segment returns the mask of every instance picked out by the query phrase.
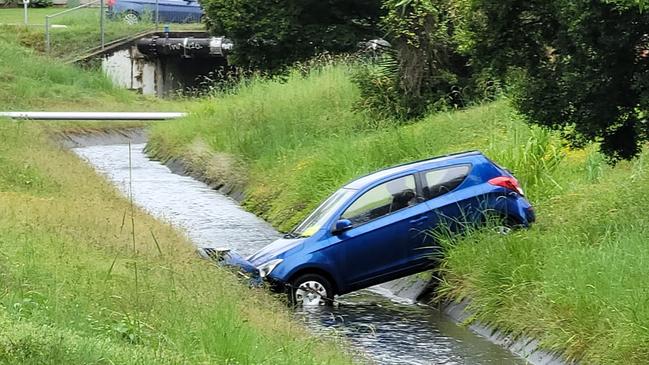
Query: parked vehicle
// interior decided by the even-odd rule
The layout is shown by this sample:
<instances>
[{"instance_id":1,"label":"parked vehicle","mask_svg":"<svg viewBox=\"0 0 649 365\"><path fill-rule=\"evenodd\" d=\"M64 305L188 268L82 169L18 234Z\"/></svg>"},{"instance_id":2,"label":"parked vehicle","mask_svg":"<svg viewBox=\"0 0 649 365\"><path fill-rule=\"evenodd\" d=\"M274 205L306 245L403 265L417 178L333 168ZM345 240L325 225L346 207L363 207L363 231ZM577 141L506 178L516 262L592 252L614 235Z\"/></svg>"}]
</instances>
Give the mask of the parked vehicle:
<instances>
[{"instance_id":1,"label":"parked vehicle","mask_svg":"<svg viewBox=\"0 0 649 365\"><path fill-rule=\"evenodd\" d=\"M116 19L122 18L128 24L135 24L145 19L151 21L156 21L156 0L108 0L108 17ZM163 22L182 23L201 22L204 15L204 13L198 1L194 0L157 0L158 16L158 21Z\"/></svg>"},{"instance_id":2,"label":"parked vehicle","mask_svg":"<svg viewBox=\"0 0 649 365\"><path fill-rule=\"evenodd\" d=\"M450 233L462 231L466 224L483 224L486 216L495 215L501 218L504 225L527 227L535 220L534 211L514 176L479 152L472 151L413 162L385 169L351 181L328 198L295 229L246 259L232 252L222 252L221 256L226 262L252 274L255 279L268 281L277 290L287 290L290 301L307 305L326 304L339 295L430 269L434 263L430 255L439 249L429 231L443 225Z\"/></svg>"}]
</instances>

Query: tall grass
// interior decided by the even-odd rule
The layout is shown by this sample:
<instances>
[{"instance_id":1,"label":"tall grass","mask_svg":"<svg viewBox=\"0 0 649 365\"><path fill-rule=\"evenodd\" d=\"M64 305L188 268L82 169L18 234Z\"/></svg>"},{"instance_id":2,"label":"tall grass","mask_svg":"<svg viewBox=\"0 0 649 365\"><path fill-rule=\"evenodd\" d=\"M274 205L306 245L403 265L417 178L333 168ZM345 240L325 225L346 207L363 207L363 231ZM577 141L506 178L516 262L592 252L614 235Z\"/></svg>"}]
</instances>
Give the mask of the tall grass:
<instances>
[{"instance_id":1,"label":"tall grass","mask_svg":"<svg viewBox=\"0 0 649 365\"><path fill-rule=\"evenodd\" d=\"M284 81L255 81L245 86L235 95L219 95L205 103L192 117L174 124L156 126L152 132L151 150L163 158L191 158L199 149L202 155L226 155L247 171L245 206L282 229L288 229L301 219L323 198L350 178L396 163L468 149L479 149L517 175L537 209L538 221L531 230L523 230L504 237L487 231L464 236L447 250L441 269L445 278L441 293L446 299L471 298L475 318L516 334L528 334L540 339L543 346L562 352L585 363L613 364L649 362L647 347L649 340L649 287L645 283L648 254L644 241L648 234L645 222L649 201L644 191L648 183L646 152L634 162L609 167L593 145L585 150L569 150L554 133L525 125L504 99L462 111L434 114L408 125L395 127L387 121L372 120L362 113L350 112L359 95L349 80L349 65L334 65L306 75L293 74ZM204 158L202 169L211 164L218 164L221 159Z\"/></svg>"},{"instance_id":2,"label":"tall grass","mask_svg":"<svg viewBox=\"0 0 649 365\"><path fill-rule=\"evenodd\" d=\"M64 129L96 131L116 127L108 124L24 123L0 119L0 296L0 364L137 364L174 363L259 364L350 363L349 358L339 346L310 337L281 304L264 291L246 288L235 275L197 259L192 246L183 234L132 206L109 184L75 156L53 143L50 133ZM35 109L58 110L140 110L150 108L152 100L113 87L99 72L79 69L42 56L17 44L13 36L2 31L0 35L0 108L6 110ZM156 101L156 110L186 108L189 102ZM129 215L132 219L130 230L127 223Z\"/></svg>"},{"instance_id":3,"label":"tall grass","mask_svg":"<svg viewBox=\"0 0 649 365\"><path fill-rule=\"evenodd\" d=\"M19 110L24 108L53 111L81 111L85 110L98 111L114 111L151 110L152 106L157 110L185 110L191 107L193 102L160 100L135 94L129 91L115 88L107 77L99 70L82 70L74 66L64 64L60 61L42 56L36 52L19 45L12 34L0 29L0 110Z\"/></svg>"},{"instance_id":4,"label":"tall grass","mask_svg":"<svg viewBox=\"0 0 649 365\"><path fill-rule=\"evenodd\" d=\"M514 170L536 197L536 190L561 189L558 182L548 183L549 171L555 170L564 157L557 138L544 130L528 128L504 101L480 106L466 111L434 114L408 126L398 126L388 120L372 120L371 113L355 112L353 108L359 97L358 91L349 78L354 66L343 63L334 63L313 70L306 74L294 70L286 80L271 80L255 79L244 84L234 93L221 93L204 102L191 117L175 123L157 127L152 130L149 150L162 159L181 156L195 165L206 174L219 170L217 180L237 178L208 164L218 164L224 159L196 158L209 152L229 155L239 171L246 166L247 198L243 204L283 230L289 229L305 216L317 203L345 182L357 176L397 163L470 149L479 149Z\"/></svg>"},{"instance_id":5,"label":"tall grass","mask_svg":"<svg viewBox=\"0 0 649 365\"><path fill-rule=\"evenodd\" d=\"M649 339L649 308L645 305L649 300L649 287L646 283L648 252L646 246L647 229L645 213L649 203L643 191L648 181L645 177L631 184L625 183L631 173L629 165L611 170L597 182L580 184L568 194L562 194L538 207L540 221L532 230L519 232L505 237L486 233L469 236L447 253L444 271L446 279L445 288L451 298L471 297L473 301L471 308L484 320L517 333L525 332L538 338L549 348L567 351L567 356L589 363L611 364L646 363L649 359L645 344Z\"/></svg>"},{"instance_id":6,"label":"tall grass","mask_svg":"<svg viewBox=\"0 0 649 365\"><path fill-rule=\"evenodd\" d=\"M17 364L105 363L137 364L144 363L349 363L348 358L335 346L309 337L300 326L294 323L286 309L263 291L243 288L234 275L197 259L185 237L130 205L117 191L71 153L52 144L37 125L0 123L0 158L3 167L0 171L0 329L0 363ZM133 213L133 227L123 227L124 218Z\"/></svg>"}]
</instances>

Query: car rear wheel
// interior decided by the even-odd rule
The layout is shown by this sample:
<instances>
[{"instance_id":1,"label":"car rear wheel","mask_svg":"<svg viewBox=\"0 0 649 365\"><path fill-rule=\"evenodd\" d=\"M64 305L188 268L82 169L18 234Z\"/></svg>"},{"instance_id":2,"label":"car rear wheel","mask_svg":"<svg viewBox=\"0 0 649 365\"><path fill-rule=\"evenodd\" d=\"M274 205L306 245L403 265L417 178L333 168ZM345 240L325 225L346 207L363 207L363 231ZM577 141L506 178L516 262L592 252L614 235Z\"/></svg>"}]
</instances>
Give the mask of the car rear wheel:
<instances>
[{"instance_id":1,"label":"car rear wheel","mask_svg":"<svg viewBox=\"0 0 649 365\"><path fill-rule=\"evenodd\" d=\"M300 275L297 279L293 280L289 288L288 294L290 303L299 306L312 306L331 305L333 302L333 298L334 294L332 285L329 280L321 275L313 273Z\"/></svg>"},{"instance_id":2,"label":"car rear wheel","mask_svg":"<svg viewBox=\"0 0 649 365\"><path fill-rule=\"evenodd\" d=\"M127 11L123 16L123 20L126 24L130 25L134 25L140 22L140 15L133 11Z\"/></svg>"}]
</instances>

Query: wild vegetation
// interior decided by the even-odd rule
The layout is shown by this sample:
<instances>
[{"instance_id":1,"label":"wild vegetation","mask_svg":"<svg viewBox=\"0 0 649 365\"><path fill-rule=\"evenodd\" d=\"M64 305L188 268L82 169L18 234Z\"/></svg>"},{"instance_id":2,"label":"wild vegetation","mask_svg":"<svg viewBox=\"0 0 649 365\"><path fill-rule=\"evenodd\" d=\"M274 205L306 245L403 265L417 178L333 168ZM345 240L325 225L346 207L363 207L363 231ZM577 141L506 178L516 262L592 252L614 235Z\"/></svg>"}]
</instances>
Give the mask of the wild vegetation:
<instances>
[{"instance_id":1,"label":"wild vegetation","mask_svg":"<svg viewBox=\"0 0 649 365\"><path fill-rule=\"evenodd\" d=\"M528 126L506 98L473 106L467 110L435 113L407 125L396 125L388 120L377 120L355 109L361 94L350 79L355 67L347 64L329 64L312 70L306 75L295 70L283 81L254 80L242 85L234 92L217 94L203 103L192 116L177 123L156 126L152 131L149 149L160 158L183 158L209 179L225 182L230 178L223 166L249 171L247 178L237 181L245 190L244 206L284 230L289 229L331 192L350 179L391 164L469 149L480 149L496 161L514 171L537 209L539 222L531 229L504 236L480 232L457 242L447 242L447 254L442 269L444 277L439 297L454 300L470 297L478 320L496 325L515 334L527 334L539 339L544 346L588 363L645 363L649 358L642 343L649 339L644 329L648 322L643 306L649 298L649 291L641 278L644 274L642 213L649 205L641 190L646 184L645 157L611 167L593 144L585 149L573 149L564 145L560 135L541 128ZM225 155L230 164L222 165Z\"/></svg>"},{"instance_id":2,"label":"wild vegetation","mask_svg":"<svg viewBox=\"0 0 649 365\"><path fill-rule=\"evenodd\" d=\"M0 119L0 285L0 364L150 364L207 363L230 364L330 364L351 363L351 358L339 346L310 337L299 323L295 322L285 306L264 290L247 288L234 274L198 259L191 244L181 232L136 208L113 187L71 152L59 146L51 135L62 130L93 130L119 127L105 124L83 125L68 123L41 124ZM0 109L97 110L143 110L152 100L112 87L99 71L86 71L37 54L18 45L3 32L0 36ZM158 101L158 107L179 109L181 104ZM123 158L129 158L126 146Z\"/></svg>"},{"instance_id":3,"label":"wild vegetation","mask_svg":"<svg viewBox=\"0 0 649 365\"><path fill-rule=\"evenodd\" d=\"M446 255L442 265L441 299L471 298L475 318L513 333L535 336L543 346L585 363L615 364L648 363L649 289L645 283L647 254L644 248L647 174L646 153L639 153L646 139L646 13L643 1L511 2L490 3L478 0L455 2L387 1L365 25L385 24L397 52L387 65L371 64L360 72L356 63L333 62L306 69L271 63L270 68L288 70L281 79L250 78L233 89L218 92L197 105L190 118L153 128L149 151L161 159L181 159L202 176L245 192L243 205L285 231L293 226L332 191L351 178L395 163L468 149L480 149L497 162L514 170L537 209L538 221L534 228L503 236L480 231L458 240L445 241ZM296 359L312 363L315 343L279 326L265 327L255 318L285 318L225 301L225 293L234 287L227 274L206 266L197 270L182 247L170 244L183 240L137 211L135 249L127 225L114 226L131 208L107 187L89 192L92 205L117 207L104 215L79 208L75 193L87 191L61 172L66 165L20 154L19 150L42 148L41 155L71 161L71 157L45 142L40 129L27 125L11 125L1 130L13 143L0 148L8 169L0 175L2 206L0 273L12 286L3 287L1 325L12 330L0 342L7 348L24 342L27 352L5 350L6 361L45 361L46 349L61 349L51 344L65 334L67 350L54 359L84 361L99 353L110 359L147 362L149 355L163 361L225 361L232 356L224 345L234 341L240 350L256 346L252 356L287 356L235 358L234 362L287 361L290 352L305 349ZM72 97L79 97L81 107L92 105L93 95L107 100L105 106L135 108L144 100L111 89L105 79L91 72L80 78L73 69L55 64L46 66L14 42L31 43L19 31L0 33L1 74L0 101L10 108L51 102L54 108L64 108ZM274 51L289 47L301 14L263 8L262 18L229 19L240 24L252 21L279 31L280 39L267 39L264 28L243 35ZM417 59L404 58L421 39L421 33L436 36L427 49L434 54L444 50L458 57L461 74L430 54L415 54ZM482 84L472 99L436 105L436 98ZM242 322L211 321L213 328L190 315L194 312L218 318L219 313L237 313ZM181 288L181 281L206 297L168 295L160 289ZM200 330L187 339L179 333L180 319L189 316ZM302 60L317 52L313 48L289 55L282 63ZM285 353L270 350L293 336L298 342ZM38 256L42 246L55 247L61 255ZM264 23L264 16L289 15L280 23ZM211 274L223 279L223 287L206 284ZM27 66L22 72L14 54L25 54ZM372 113L382 103L395 103L385 113ZM324 362L347 361L327 351ZM71 302L86 321L61 304ZM43 328L43 337L27 336L34 328ZM167 323L159 308L175 313ZM88 171L89 187L101 183ZM267 334L277 332L285 336L279 343ZM606 159L630 159L610 167ZM79 226L98 228L97 232L76 231ZM178 262L164 254L178 249ZM482 101L477 95L496 96L496 101ZM74 269L89 273L82 281ZM226 331L237 336L212 336ZM252 54L263 63L264 53ZM456 106L471 106L462 111L451 109ZM145 229L151 223L155 238ZM429 32L409 34L415 28ZM397 36L405 36L400 49Z\"/></svg>"}]
</instances>

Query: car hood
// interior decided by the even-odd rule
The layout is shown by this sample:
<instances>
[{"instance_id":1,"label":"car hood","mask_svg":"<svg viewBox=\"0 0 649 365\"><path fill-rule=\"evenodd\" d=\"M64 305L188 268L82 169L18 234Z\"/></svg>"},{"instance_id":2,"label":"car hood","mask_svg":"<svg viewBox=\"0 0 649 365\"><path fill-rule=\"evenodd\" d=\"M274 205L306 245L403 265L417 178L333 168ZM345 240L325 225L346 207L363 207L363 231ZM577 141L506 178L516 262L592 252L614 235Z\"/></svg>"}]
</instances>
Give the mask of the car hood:
<instances>
[{"instance_id":1,"label":"car hood","mask_svg":"<svg viewBox=\"0 0 649 365\"><path fill-rule=\"evenodd\" d=\"M270 260L277 258L281 258L282 255L288 251L300 245L304 242L305 238L301 238L291 239L283 238L277 240L270 244L266 246L254 254L247 259L249 262L255 266L258 266Z\"/></svg>"}]
</instances>

